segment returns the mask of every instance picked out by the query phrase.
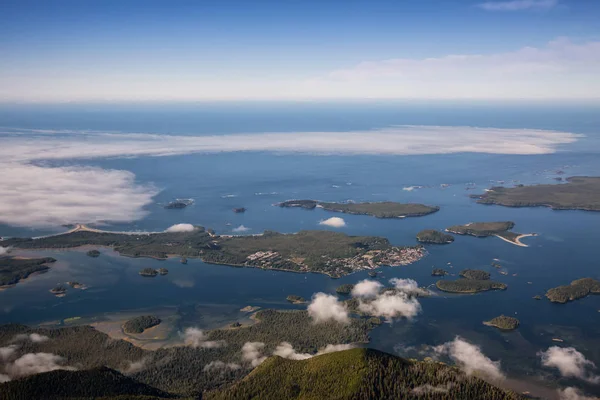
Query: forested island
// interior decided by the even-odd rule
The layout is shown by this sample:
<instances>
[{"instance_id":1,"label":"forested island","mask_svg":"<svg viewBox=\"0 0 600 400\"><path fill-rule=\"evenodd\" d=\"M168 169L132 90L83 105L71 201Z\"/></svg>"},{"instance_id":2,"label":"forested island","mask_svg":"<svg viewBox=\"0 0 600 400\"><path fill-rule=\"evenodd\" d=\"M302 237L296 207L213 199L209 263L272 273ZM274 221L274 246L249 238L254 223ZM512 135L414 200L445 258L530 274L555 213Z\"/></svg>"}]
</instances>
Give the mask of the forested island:
<instances>
[{"instance_id":1,"label":"forested island","mask_svg":"<svg viewBox=\"0 0 600 400\"><path fill-rule=\"evenodd\" d=\"M235 383L229 385L227 364L220 368L211 367L206 373L221 377L224 386L205 392L201 398L208 400L287 399L291 400L314 399L358 400L385 399L401 399L415 400L424 398L444 400L453 399L480 399L515 400L525 398L513 392L501 389L483 380L440 362L407 360L397 356L371 349L358 348L323 354L306 360L291 360L276 356L269 357L244 379L237 378ZM39 374L13 381L0 385L0 397L8 399L75 398L79 400L110 399L151 400L181 398L176 391L167 392L106 367L97 367L78 371L58 370Z\"/></svg>"},{"instance_id":2,"label":"forested island","mask_svg":"<svg viewBox=\"0 0 600 400\"><path fill-rule=\"evenodd\" d=\"M416 237L418 241L422 243L435 244L448 244L454 241L454 236L435 230L429 230L424 230L418 233Z\"/></svg>"},{"instance_id":3,"label":"forested island","mask_svg":"<svg viewBox=\"0 0 600 400\"><path fill-rule=\"evenodd\" d=\"M144 277L153 277L157 276L159 272L155 269L151 268L145 268L139 271L139 275L143 276Z\"/></svg>"},{"instance_id":4,"label":"forested island","mask_svg":"<svg viewBox=\"0 0 600 400\"><path fill-rule=\"evenodd\" d=\"M570 284L553 288L547 291L546 296L551 302L562 303L562 304L582 298L592 294L600 294L600 281L592 278L583 278L571 282Z\"/></svg>"},{"instance_id":5,"label":"forested island","mask_svg":"<svg viewBox=\"0 0 600 400\"><path fill-rule=\"evenodd\" d=\"M474 293L492 290L503 290L507 289L507 285L503 283L486 280L458 279L456 280L441 280L436 282L436 287L441 291L453 293Z\"/></svg>"},{"instance_id":6,"label":"forested island","mask_svg":"<svg viewBox=\"0 0 600 400\"><path fill-rule=\"evenodd\" d=\"M432 270L431 276L445 276L449 274L448 271L447 271L443 269L437 268Z\"/></svg>"},{"instance_id":7,"label":"forested island","mask_svg":"<svg viewBox=\"0 0 600 400\"><path fill-rule=\"evenodd\" d=\"M23 341L15 356L35 352L51 353L65 358L63 365L75 366L82 371L103 366L127 372L129 376L136 381L173 394L195 398L203 392L221 387L244 377L253 367L250 361L243 358L242 348L247 343L264 343L256 346L256 358L270 356L282 342L287 342L299 353L314 354L332 344L368 343L370 330L375 326L366 319L350 318L348 325L332 321L315 324L306 311L290 311L260 310L253 316L259 323L245 325L232 329L228 327L204 332L185 346L166 347L153 351L143 349L123 340L110 340L109 336L88 326L79 326L54 329L42 328L29 328L22 325L12 324L0 326L0 347L9 344L16 335L36 333L47 336L49 340L37 343ZM144 369L130 371L131 363L144 361ZM4 398L1 391L0 398Z\"/></svg>"},{"instance_id":8,"label":"forested island","mask_svg":"<svg viewBox=\"0 0 600 400\"><path fill-rule=\"evenodd\" d=\"M193 203L193 199L177 199L175 200L170 202L163 207L166 209L181 209L185 208Z\"/></svg>"},{"instance_id":9,"label":"forested island","mask_svg":"<svg viewBox=\"0 0 600 400\"><path fill-rule=\"evenodd\" d=\"M139 316L127 321L123 326L124 333L129 333L138 334L143 333L145 330L158 325L162 322L160 318L150 315L146 315L142 316Z\"/></svg>"},{"instance_id":10,"label":"forested island","mask_svg":"<svg viewBox=\"0 0 600 400\"><path fill-rule=\"evenodd\" d=\"M293 304L302 304L307 303L306 299L300 296L296 295L288 295L286 299L289 302Z\"/></svg>"},{"instance_id":11,"label":"forested island","mask_svg":"<svg viewBox=\"0 0 600 400\"><path fill-rule=\"evenodd\" d=\"M347 203L340 203L324 202L313 200L289 200L277 204L279 207L286 208L298 207L308 209L313 209L318 207L328 211L359 215L368 215L380 218L398 218L424 216L439 211L439 207L413 203L381 202Z\"/></svg>"},{"instance_id":12,"label":"forested island","mask_svg":"<svg viewBox=\"0 0 600 400\"><path fill-rule=\"evenodd\" d=\"M372 270L382 265L391 266L408 265L424 257L426 253L422 245L402 247L392 246L386 238L371 236L349 236L342 233L327 231L303 231L293 234L283 234L266 230L262 235L242 236L220 236L211 231L198 226L193 231L140 234L111 233L102 231L83 229L60 235L34 239L24 239L14 238L3 241L1 245L24 249L65 248L72 248L86 245L109 246L124 256L164 259L170 256L194 257L208 263L282 270L296 272L314 272L323 273L333 277L340 277L361 270Z\"/></svg>"},{"instance_id":13,"label":"forested island","mask_svg":"<svg viewBox=\"0 0 600 400\"><path fill-rule=\"evenodd\" d=\"M484 325L495 327L502 330L513 330L517 328L520 324L519 320L513 317L510 317L502 315L497 317L496 317L489 321L484 321Z\"/></svg>"},{"instance_id":14,"label":"forested island","mask_svg":"<svg viewBox=\"0 0 600 400\"><path fill-rule=\"evenodd\" d=\"M511 207L532 207L543 206L558 210L575 210L600 211L600 177L593 177L580 176L567 178L563 184L545 184L526 186L522 185L510 188L502 187L493 187L483 194L477 195L470 196L476 198L478 203L485 204L494 204Z\"/></svg>"},{"instance_id":15,"label":"forested island","mask_svg":"<svg viewBox=\"0 0 600 400\"><path fill-rule=\"evenodd\" d=\"M338 286L336 289L336 293L341 294L347 295L350 294L354 287L354 284L345 284Z\"/></svg>"},{"instance_id":16,"label":"forested island","mask_svg":"<svg viewBox=\"0 0 600 400\"><path fill-rule=\"evenodd\" d=\"M489 280L490 278L490 273L480 270L467 269L460 271L459 276L460 276L467 279L476 280Z\"/></svg>"},{"instance_id":17,"label":"forested island","mask_svg":"<svg viewBox=\"0 0 600 400\"><path fill-rule=\"evenodd\" d=\"M515 224L511 221L499 221L497 222L476 222L463 225L457 225L451 226L445 230L451 233L462 235L469 235L477 237L484 237L495 236L513 244L520 246L528 247L519 241L521 238L529 236L535 236L535 234L520 234L511 231Z\"/></svg>"},{"instance_id":18,"label":"forested island","mask_svg":"<svg viewBox=\"0 0 600 400\"><path fill-rule=\"evenodd\" d=\"M518 399L523 398L515 393L502 390L478 378L466 375L458 369L440 362L408 360L372 349L364 349L360 348L331 353L304 360L291 360L273 356L260 365L245 379L235 384L229 388L207 393L206 400L285 399L295 400L310 399L364 400L379 399L495 399L499 400Z\"/></svg>"},{"instance_id":19,"label":"forested island","mask_svg":"<svg viewBox=\"0 0 600 400\"><path fill-rule=\"evenodd\" d=\"M32 274L45 272L49 270L49 264L56 262L56 259L50 257L36 258L27 258L8 256L0 256L0 287L11 286L17 284L20 280L28 278Z\"/></svg>"},{"instance_id":20,"label":"forested island","mask_svg":"<svg viewBox=\"0 0 600 400\"><path fill-rule=\"evenodd\" d=\"M95 258L99 257L101 253L97 250L94 249L87 252L86 255L90 257Z\"/></svg>"}]
</instances>

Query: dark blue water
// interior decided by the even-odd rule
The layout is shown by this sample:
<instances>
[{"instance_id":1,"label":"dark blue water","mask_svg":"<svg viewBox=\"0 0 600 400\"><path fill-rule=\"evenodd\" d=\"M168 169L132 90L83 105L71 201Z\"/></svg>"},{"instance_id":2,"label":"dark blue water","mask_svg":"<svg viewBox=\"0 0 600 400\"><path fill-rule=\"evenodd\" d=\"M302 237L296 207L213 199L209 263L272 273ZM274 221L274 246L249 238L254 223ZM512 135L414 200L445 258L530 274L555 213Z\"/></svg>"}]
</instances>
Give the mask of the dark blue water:
<instances>
[{"instance_id":1,"label":"dark blue water","mask_svg":"<svg viewBox=\"0 0 600 400\"><path fill-rule=\"evenodd\" d=\"M291 233L304 229L322 229L318 221L331 216L343 216L348 226L338 230L350 234L385 236L395 245L415 244L415 233L424 228L438 229L474 221L513 220L516 232L540 234L522 240L531 247L517 247L496 238L459 237L449 246L428 246L429 256L408 267L383 268L382 283L393 277L413 278L423 287L436 282L430 275L432 267L444 267L455 273L466 267L490 270L492 278L509 284L508 291L456 296L443 294L422 300L423 312L414 320L386 324L373 332L371 346L405 355L416 355L410 347L441 344L459 335L481 346L489 358L502 360L502 368L510 374L535 378L550 371L542 369L535 353L554 344L552 337L560 337L600 365L600 296L592 296L563 306L531 299L550 288L583 277L600 278L598 235L600 231L600 213L477 205L468 195L481 192L493 180L526 183L552 183L557 169L569 175L600 175L600 108L590 106L529 105L510 106L498 105L389 104L371 103L338 105L274 104L245 105L239 104L154 107L64 106L49 107L33 106L0 109L0 126L39 129L80 129L181 134L368 129L398 124L456 125L557 129L587 136L553 154L533 156L466 154L415 156L321 156L256 153L200 154L166 157L82 160L79 164L132 171L139 183L151 183L161 189L144 220L105 227L116 230L162 230L175 223L200 224L226 234L242 224L255 234L267 229ZM213 306L236 310L249 304L266 307L295 308L284 300L289 293L309 297L318 290L333 293L336 286L368 278L364 272L336 280L317 274L306 275L207 265L193 259L185 266L174 260L124 259L104 248L102 256L91 260L83 251L43 252L60 260L50 271L0 292L0 323L15 322L34 324L77 316L93 317L125 310L145 310L163 307ZM291 198L313 198L330 201L380 201L419 202L441 206L440 212L428 216L398 220L381 220L365 216L337 215L318 210L282 209L271 204ZM517 316L522 324L516 332L502 333L481 323L500 314ZM55 298L47 292L54 284L74 279L91 286L87 291L70 290L65 298ZM169 268L169 275L146 280L136 273L145 266ZM161 205L175 198L195 198L195 204L183 210L166 210ZM0 225L0 236L36 234L46 232ZM504 276L489 265L497 257L510 275ZM245 214L232 214L232 207L247 207ZM200 321L181 319L182 327ZM475 190L465 190L468 182L476 183ZM419 185L424 187L407 192L404 188Z\"/></svg>"}]
</instances>

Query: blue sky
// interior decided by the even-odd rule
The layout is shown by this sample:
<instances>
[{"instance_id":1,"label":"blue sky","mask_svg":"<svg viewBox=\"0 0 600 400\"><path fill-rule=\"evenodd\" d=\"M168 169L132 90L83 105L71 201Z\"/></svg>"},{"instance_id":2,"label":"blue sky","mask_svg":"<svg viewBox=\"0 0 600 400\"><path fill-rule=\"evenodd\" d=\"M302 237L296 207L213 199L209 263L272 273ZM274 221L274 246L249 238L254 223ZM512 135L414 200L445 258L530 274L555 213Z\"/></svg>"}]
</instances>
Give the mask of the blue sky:
<instances>
[{"instance_id":1,"label":"blue sky","mask_svg":"<svg viewBox=\"0 0 600 400\"><path fill-rule=\"evenodd\" d=\"M600 95L600 0L519 0L491 1L479 0L259 1L118 1L0 0L0 102L25 102L266 99L423 98L560 99L597 99Z\"/></svg>"}]
</instances>

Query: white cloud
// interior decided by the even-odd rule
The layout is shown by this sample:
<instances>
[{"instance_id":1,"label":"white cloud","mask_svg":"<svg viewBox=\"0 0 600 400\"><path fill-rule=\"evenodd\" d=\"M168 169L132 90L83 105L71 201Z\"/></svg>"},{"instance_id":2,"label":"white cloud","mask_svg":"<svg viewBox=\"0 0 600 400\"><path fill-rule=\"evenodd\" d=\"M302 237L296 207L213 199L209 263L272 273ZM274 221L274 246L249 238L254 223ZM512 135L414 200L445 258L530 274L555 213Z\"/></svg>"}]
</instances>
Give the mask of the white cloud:
<instances>
[{"instance_id":1,"label":"white cloud","mask_svg":"<svg viewBox=\"0 0 600 400\"><path fill-rule=\"evenodd\" d=\"M250 363L254 367L259 365L266 360L267 357L262 355L262 351L264 350L265 344L261 342L246 342L242 348L242 360Z\"/></svg>"},{"instance_id":2,"label":"white cloud","mask_svg":"<svg viewBox=\"0 0 600 400\"><path fill-rule=\"evenodd\" d=\"M128 366L124 372L126 374L132 374L140 372L144 370L151 359L150 357L143 357L143 358L137 361L133 362L129 361L129 365Z\"/></svg>"},{"instance_id":3,"label":"white cloud","mask_svg":"<svg viewBox=\"0 0 600 400\"><path fill-rule=\"evenodd\" d=\"M359 310L369 315L384 317L388 320L400 317L412 318L418 314L421 310L421 306L417 299L409 297L408 295L404 293L384 292L371 301L364 302L360 301Z\"/></svg>"},{"instance_id":4,"label":"white cloud","mask_svg":"<svg viewBox=\"0 0 600 400\"><path fill-rule=\"evenodd\" d=\"M151 202L157 190L149 186L136 184L134 176L131 172L85 167L46 168L32 165L18 164L7 164L0 162L2 177L0 181L0 222L15 226L37 227L52 226L73 223L84 223L110 221L115 222L124 222L139 219L147 214L142 208Z\"/></svg>"},{"instance_id":5,"label":"white cloud","mask_svg":"<svg viewBox=\"0 0 600 400\"><path fill-rule=\"evenodd\" d=\"M539 10L544 10L553 8L558 5L558 0L513 0L509 1L490 1L478 4L477 6L485 10L492 11L509 11L532 10L530 9Z\"/></svg>"},{"instance_id":6,"label":"white cloud","mask_svg":"<svg viewBox=\"0 0 600 400\"><path fill-rule=\"evenodd\" d=\"M245 225L241 225L237 227L232 229L233 232L240 233L246 232L250 230L250 228L243 226Z\"/></svg>"},{"instance_id":7,"label":"white cloud","mask_svg":"<svg viewBox=\"0 0 600 400\"><path fill-rule=\"evenodd\" d=\"M183 223L179 223L181 224L176 224L171 226L164 231L167 232L172 233L177 232L191 232L195 230L196 228L191 224Z\"/></svg>"},{"instance_id":8,"label":"white cloud","mask_svg":"<svg viewBox=\"0 0 600 400\"><path fill-rule=\"evenodd\" d=\"M475 373L479 373L488 378L493 379L503 379L504 375L501 371L499 361L493 361L482 353L480 347L472 344L457 336L454 340L435 347L434 349L436 353L448 355L464 372L470 375Z\"/></svg>"},{"instance_id":9,"label":"white cloud","mask_svg":"<svg viewBox=\"0 0 600 400\"><path fill-rule=\"evenodd\" d=\"M573 387L569 387L563 390L558 390L560 400L598 400L598 398L596 397L590 397L583 394L579 389Z\"/></svg>"},{"instance_id":10,"label":"white cloud","mask_svg":"<svg viewBox=\"0 0 600 400\"><path fill-rule=\"evenodd\" d=\"M390 282L396 289L409 295L428 295L432 293L428 290L419 287L417 282L415 280L411 279L391 278Z\"/></svg>"},{"instance_id":11,"label":"white cloud","mask_svg":"<svg viewBox=\"0 0 600 400\"><path fill-rule=\"evenodd\" d=\"M279 356L283 358L295 360L302 360L307 359L313 357L313 355L306 353L297 353L289 342L283 342L278 345L273 353L273 355Z\"/></svg>"},{"instance_id":12,"label":"white cloud","mask_svg":"<svg viewBox=\"0 0 600 400\"><path fill-rule=\"evenodd\" d=\"M7 254L9 249L8 247L4 247L0 246L0 256Z\"/></svg>"},{"instance_id":13,"label":"white cloud","mask_svg":"<svg viewBox=\"0 0 600 400\"><path fill-rule=\"evenodd\" d=\"M5 367L5 371L13 378L26 376L60 369L71 370L76 370L76 368L60 365L64 362L64 358L60 357L60 356L48 353L28 353L19 358L12 363Z\"/></svg>"},{"instance_id":14,"label":"white cloud","mask_svg":"<svg viewBox=\"0 0 600 400\"><path fill-rule=\"evenodd\" d=\"M372 298L378 296L380 289L384 286L380 282L366 279L355 284L350 294L354 297Z\"/></svg>"},{"instance_id":15,"label":"white cloud","mask_svg":"<svg viewBox=\"0 0 600 400\"><path fill-rule=\"evenodd\" d=\"M226 363L222 361L218 360L214 361L212 361L203 368L203 371L206 372L214 370L237 370L241 368L242 367L238 364L234 363Z\"/></svg>"},{"instance_id":16,"label":"white cloud","mask_svg":"<svg viewBox=\"0 0 600 400\"><path fill-rule=\"evenodd\" d=\"M553 346L544 352L539 352L538 354L541 358L542 366L557 368L562 376L567 377L574 377L593 383L600 383L600 376L595 375L588 370L597 368L592 361L586 359L584 355L572 347L564 348Z\"/></svg>"},{"instance_id":17,"label":"white cloud","mask_svg":"<svg viewBox=\"0 0 600 400\"><path fill-rule=\"evenodd\" d=\"M32 333L30 334L20 334L15 336L13 340L14 341L29 340L34 343L41 343L49 340L49 337L36 333Z\"/></svg>"},{"instance_id":18,"label":"white cloud","mask_svg":"<svg viewBox=\"0 0 600 400\"><path fill-rule=\"evenodd\" d=\"M416 387L412 389L412 393L418 396L425 395L441 393L446 393L453 387L453 383L449 383L445 385L434 386L427 384Z\"/></svg>"},{"instance_id":19,"label":"white cloud","mask_svg":"<svg viewBox=\"0 0 600 400\"><path fill-rule=\"evenodd\" d=\"M0 359L5 361L12 357L15 353L18 348L18 346L14 345L10 345L5 347L0 347Z\"/></svg>"},{"instance_id":20,"label":"white cloud","mask_svg":"<svg viewBox=\"0 0 600 400\"><path fill-rule=\"evenodd\" d=\"M10 382L9 381L11 380L9 376L4 374L0 374L0 383Z\"/></svg>"},{"instance_id":21,"label":"white cloud","mask_svg":"<svg viewBox=\"0 0 600 400\"><path fill-rule=\"evenodd\" d=\"M184 331L184 343L189 346L196 348L217 348L225 346L227 344L223 341L208 341L206 336L202 330L197 328L192 327L188 328Z\"/></svg>"},{"instance_id":22,"label":"white cloud","mask_svg":"<svg viewBox=\"0 0 600 400\"><path fill-rule=\"evenodd\" d=\"M336 217L332 217L325 220L319 221L319 225L331 226L329 227L340 228L346 226L346 224L343 218Z\"/></svg>"},{"instance_id":23,"label":"white cloud","mask_svg":"<svg viewBox=\"0 0 600 400\"><path fill-rule=\"evenodd\" d=\"M311 302L308 307L308 313L315 323L327 322L332 320L344 324L349 323L348 311L344 303L338 301L337 297L320 292L314 295Z\"/></svg>"},{"instance_id":24,"label":"white cloud","mask_svg":"<svg viewBox=\"0 0 600 400\"><path fill-rule=\"evenodd\" d=\"M558 146L576 141L579 136L564 132L538 130L459 127L413 126L395 126L386 128L363 131L242 134L206 136L179 136L144 134L116 134L96 132L63 132L59 135L29 131L18 134L0 133L0 168L3 173L0 182L0 222L15 226L40 227L79 223L126 222L143 218L146 214L145 207L152 203L159 190L151 185L136 183L134 174L127 171L78 166L40 166L41 161L84 159L109 157L162 156L182 154L251 151L264 151L321 154L376 154L397 155L446 154L468 152L511 154L545 154L555 152ZM343 219L335 217L323 222L330 226L340 227ZM570 53L589 53L592 49L570 50Z\"/></svg>"},{"instance_id":25,"label":"white cloud","mask_svg":"<svg viewBox=\"0 0 600 400\"><path fill-rule=\"evenodd\" d=\"M351 344L329 344L325 347L318 351L316 355L326 354L341 351L352 349L356 347L355 345Z\"/></svg>"}]
</instances>

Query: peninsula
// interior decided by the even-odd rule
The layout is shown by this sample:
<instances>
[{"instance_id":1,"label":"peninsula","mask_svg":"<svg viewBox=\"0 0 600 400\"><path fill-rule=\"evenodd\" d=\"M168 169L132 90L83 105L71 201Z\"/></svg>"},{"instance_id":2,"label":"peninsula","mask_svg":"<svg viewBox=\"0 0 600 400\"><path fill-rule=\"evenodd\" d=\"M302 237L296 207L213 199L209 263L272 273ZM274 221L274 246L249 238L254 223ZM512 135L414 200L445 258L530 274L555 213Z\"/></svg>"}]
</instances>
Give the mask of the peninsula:
<instances>
[{"instance_id":1,"label":"peninsula","mask_svg":"<svg viewBox=\"0 0 600 400\"><path fill-rule=\"evenodd\" d=\"M402 266L418 261L427 254L422 245L401 247L392 246L386 238L371 236L349 236L339 232L323 231L303 231L293 234L284 234L266 230L262 235L232 236L220 236L198 225L193 231L183 232L135 233L102 231L81 226L64 234L38 238L14 238L3 241L1 245L24 249L65 248L73 248L86 245L111 247L121 255L133 257L146 257L165 259L171 256L198 258L207 263L280 270L296 272L318 272L336 278L361 270L373 270L380 266Z\"/></svg>"},{"instance_id":2,"label":"peninsula","mask_svg":"<svg viewBox=\"0 0 600 400\"><path fill-rule=\"evenodd\" d=\"M419 232L416 237L418 241L422 243L435 244L448 244L454 241L454 236L435 230L424 230Z\"/></svg>"},{"instance_id":3,"label":"peninsula","mask_svg":"<svg viewBox=\"0 0 600 400\"><path fill-rule=\"evenodd\" d=\"M380 218L400 218L424 216L439 211L439 207L413 203L381 202L347 203L340 203L324 202L313 200L289 200L277 204L279 207L286 208L298 207L308 209L321 208L328 211L336 212L359 215L368 215Z\"/></svg>"},{"instance_id":4,"label":"peninsula","mask_svg":"<svg viewBox=\"0 0 600 400\"><path fill-rule=\"evenodd\" d=\"M523 247L529 247L520 241L520 239L530 236L536 236L536 234L520 234L511 231L515 224L511 221L501 221L497 222L475 222L462 225L457 225L451 226L445 231L460 235L469 235L482 238L485 237L494 236L512 244Z\"/></svg>"},{"instance_id":5,"label":"peninsula","mask_svg":"<svg viewBox=\"0 0 600 400\"><path fill-rule=\"evenodd\" d=\"M556 210L577 210L600 211L600 177L577 176L568 178L562 184L544 184L527 186L521 185L512 188L500 187L493 187L484 193L479 195L472 195L471 197L477 199L477 202L483 204L494 204L511 207L539 207L537 206L549 207Z\"/></svg>"},{"instance_id":6,"label":"peninsula","mask_svg":"<svg viewBox=\"0 0 600 400\"><path fill-rule=\"evenodd\" d=\"M16 284L21 280L28 278L32 274L45 272L49 270L48 264L53 263L57 260L51 257L37 258L27 258L8 256L4 256L0 258L0 288L5 287L9 287Z\"/></svg>"},{"instance_id":7,"label":"peninsula","mask_svg":"<svg viewBox=\"0 0 600 400\"><path fill-rule=\"evenodd\" d=\"M517 328L520 324L519 320L513 317L510 317L502 315L491 319L493 320L483 322L484 325L488 326L495 327L501 330L513 330Z\"/></svg>"},{"instance_id":8,"label":"peninsula","mask_svg":"<svg viewBox=\"0 0 600 400\"><path fill-rule=\"evenodd\" d=\"M572 301L585 297L591 294L600 294L600 281L592 278L583 278L571 282L569 285L560 286L551 289L547 291L546 296L550 301L563 304Z\"/></svg>"}]
</instances>

